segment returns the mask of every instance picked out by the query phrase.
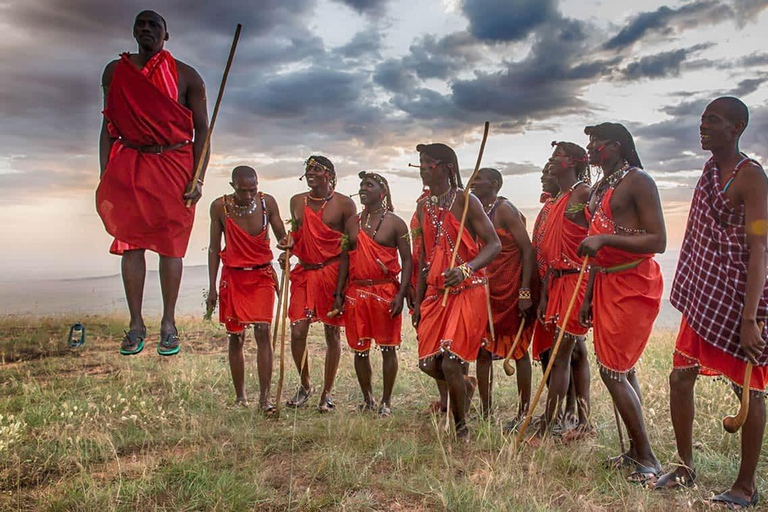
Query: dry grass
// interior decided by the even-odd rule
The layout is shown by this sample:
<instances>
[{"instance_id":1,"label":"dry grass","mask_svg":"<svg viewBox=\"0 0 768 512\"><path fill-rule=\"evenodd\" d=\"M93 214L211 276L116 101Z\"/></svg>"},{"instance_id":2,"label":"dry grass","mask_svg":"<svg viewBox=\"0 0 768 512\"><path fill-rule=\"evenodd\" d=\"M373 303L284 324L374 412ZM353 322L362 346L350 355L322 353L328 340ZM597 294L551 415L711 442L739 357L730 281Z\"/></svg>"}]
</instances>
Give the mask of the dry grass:
<instances>
[{"instance_id":1,"label":"dry grass","mask_svg":"<svg viewBox=\"0 0 768 512\"><path fill-rule=\"evenodd\" d=\"M395 391L393 416L385 419L352 411L360 398L349 351L343 357L336 390L337 412L323 417L310 407L295 414L286 408L280 421L263 419L256 411L232 408L233 393L227 368L225 334L215 325L189 318L179 324L184 344L180 357L160 358L150 343L142 354L132 358L120 357L117 350L124 319L95 317L83 319L89 332L85 347L72 352L64 339L72 318L7 318L0 320L4 335L0 351L0 509L105 510L295 509L396 510L663 510L698 508L699 500L728 487L738 470L739 437L726 434L720 426L721 417L734 411L738 403L724 384L703 380L698 385L696 436L699 488L674 494L654 493L626 483L623 474L604 469L601 462L619 451L610 400L599 378L593 376L593 418L600 432L597 439L566 447L548 442L540 449L518 447L500 432L499 422L510 418L516 409L515 383L496 367L495 422L472 422L473 442L469 445L454 444L442 430L442 420L422 412L437 393L432 382L418 371L412 331L400 353L401 369ZM670 368L674 333L655 333L640 369L650 435L658 457L665 463L675 461L674 437L669 419L667 376ZM322 363L321 328L311 331L311 368L317 385ZM253 342L248 344L249 365L247 383L252 396L257 396ZM764 490L767 465L763 461L758 472L758 486ZM286 377L286 397L297 379L291 366ZM373 363L378 368L381 357L375 353Z\"/></svg>"}]
</instances>

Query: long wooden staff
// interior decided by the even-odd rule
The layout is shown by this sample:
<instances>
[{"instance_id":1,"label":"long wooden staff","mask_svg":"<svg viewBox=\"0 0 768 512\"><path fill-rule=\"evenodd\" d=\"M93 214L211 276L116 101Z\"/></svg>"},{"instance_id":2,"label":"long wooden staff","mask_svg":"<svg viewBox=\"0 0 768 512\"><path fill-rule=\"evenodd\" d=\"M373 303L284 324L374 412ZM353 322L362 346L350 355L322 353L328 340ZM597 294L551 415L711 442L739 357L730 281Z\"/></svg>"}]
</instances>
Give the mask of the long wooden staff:
<instances>
[{"instance_id":1,"label":"long wooden staff","mask_svg":"<svg viewBox=\"0 0 768 512\"><path fill-rule=\"evenodd\" d=\"M205 138L202 150L200 154L194 176L187 193L192 191L201 175L204 164L209 150L211 137L214 128L226 83L239 39L242 27L242 25L238 23L234 36L229 55L222 78L208 131ZM186 207L190 207L192 200L186 200Z\"/></svg>"},{"instance_id":2,"label":"long wooden staff","mask_svg":"<svg viewBox=\"0 0 768 512\"><path fill-rule=\"evenodd\" d=\"M742 385L742 391L740 407L736 415L734 416L726 416L723 420L723 428L729 433L736 433L743 425L747 418L749 409L750 393L749 389L753 367L753 362L747 362L744 378ZM764 327L764 322L759 322L759 329L761 333Z\"/></svg>"},{"instance_id":3,"label":"long wooden staff","mask_svg":"<svg viewBox=\"0 0 768 512\"><path fill-rule=\"evenodd\" d=\"M282 313L280 317L282 323L281 334L281 349L278 384L277 387L275 404L276 410L276 418L280 416L280 406L282 399L282 392L284 377L285 353L285 347L286 329L288 309L288 294L290 270L290 247L285 252L285 259L283 271L284 284L283 285Z\"/></svg>"},{"instance_id":4,"label":"long wooden staff","mask_svg":"<svg viewBox=\"0 0 768 512\"><path fill-rule=\"evenodd\" d=\"M282 308L283 296L287 280L286 279L287 275L284 271L281 276L280 285L278 291L278 298L276 314L275 316L276 320L274 323L272 337L272 344L273 354L276 349L278 330L280 323L279 319L281 318L282 312Z\"/></svg>"},{"instance_id":5,"label":"long wooden staff","mask_svg":"<svg viewBox=\"0 0 768 512\"><path fill-rule=\"evenodd\" d=\"M565 333L565 329L580 289L581 283L588 264L589 257L585 256L577 279L575 288L565 313L556 342L551 351L549 362L546 369L534 399L530 404L528 411L518 433L517 442L521 442L532 417L532 415L537 406L544 388L553 366L556 356Z\"/></svg>"},{"instance_id":6,"label":"long wooden staff","mask_svg":"<svg viewBox=\"0 0 768 512\"><path fill-rule=\"evenodd\" d=\"M449 269L454 267L462 237L468 211L470 188L478 173L481 163L483 154L489 131L489 120L484 123L484 132L475 168L473 173L464 188L463 199L464 197L464 204L457 237L455 243L452 253ZM442 307L446 306L449 290L446 286L442 302ZM457 174L460 171L456 169Z\"/></svg>"},{"instance_id":7,"label":"long wooden staff","mask_svg":"<svg viewBox=\"0 0 768 512\"><path fill-rule=\"evenodd\" d=\"M520 318L520 325L517 332L513 343L507 355L504 360L503 365L503 369L507 376L513 376L515 373L515 367L511 364L510 360L521 339L522 332L525 326L525 317Z\"/></svg>"},{"instance_id":8,"label":"long wooden staff","mask_svg":"<svg viewBox=\"0 0 768 512\"><path fill-rule=\"evenodd\" d=\"M484 288L486 293L486 300L489 322L489 330L492 342L495 343L496 339L495 332L495 327L494 327L492 310L490 293L489 284L487 279L484 284Z\"/></svg>"}]
</instances>

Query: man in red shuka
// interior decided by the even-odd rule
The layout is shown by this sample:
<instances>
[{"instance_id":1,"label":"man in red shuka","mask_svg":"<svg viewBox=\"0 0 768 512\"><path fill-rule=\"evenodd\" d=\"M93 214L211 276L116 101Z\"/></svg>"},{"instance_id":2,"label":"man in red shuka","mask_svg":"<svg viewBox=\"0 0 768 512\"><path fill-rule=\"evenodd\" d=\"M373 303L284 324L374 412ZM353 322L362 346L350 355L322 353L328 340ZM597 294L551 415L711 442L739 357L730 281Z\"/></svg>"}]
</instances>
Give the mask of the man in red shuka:
<instances>
[{"instance_id":1,"label":"man in red shuka","mask_svg":"<svg viewBox=\"0 0 768 512\"><path fill-rule=\"evenodd\" d=\"M218 198L211 205L210 213L211 221L208 261L209 271L209 288L206 304L210 312L215 307L218 295L220 323L226 326L229 342L229 363L236 395L236 404L248 405L245 389L245 362L243 349L247 326L253 325L257 349L257 367L260 391L259 404L261 410L269 415L276 409L269 399L273 357L269 329L273 316L276 287L276 275L272 265L273 256L269 240L269 225L278 240L285 242L286 234L276 201L273 197L258 191L258 178L252 167L240 166L233 170L231 184L235 193ZM219 263L223 263L218 294L216 285ZM222 234L227 245L221 249Z\"/></svg>"},{"instance_id":2,"label":"man in red shuka","mask_svg":"<svg viewBox=\"0 0 768 512\"><path fill-rule=\"evenodd\" d=\"M108 64L102 76L105 99L99 152L101 168L100 181L96 194L96 207L108 233L116 238L109 251L122 256L121 266L130 319L120 350L122 355L135 355L143 350L147 330L141 313L146 270L145 251L150 249L160 255L159 270L163 301L163 313L157 350L161 356L179 353L180 343L175 323L175 308L183 269L182 258L186 252L194 217L194 208L186 208L186 201L197 202L201 197L204 172L197 181L193 180L195 169L200 158L208 129L204 81L193 68L173 58L163 45L169 38L164 18L153 11L141 11L134 21L133 34L138 44L138 54L123 53L121 58Z\"/></svg>"}]
</instances>

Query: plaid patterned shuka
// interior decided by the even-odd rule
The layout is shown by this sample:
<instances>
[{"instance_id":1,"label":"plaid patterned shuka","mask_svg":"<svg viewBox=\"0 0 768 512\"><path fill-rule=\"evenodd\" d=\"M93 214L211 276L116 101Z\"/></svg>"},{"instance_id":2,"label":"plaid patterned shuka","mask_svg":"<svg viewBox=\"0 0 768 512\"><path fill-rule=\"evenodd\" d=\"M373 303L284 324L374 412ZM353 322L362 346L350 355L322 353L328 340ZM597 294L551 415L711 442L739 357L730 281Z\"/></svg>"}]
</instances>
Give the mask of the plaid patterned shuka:
<instances>
[{"instance_id":1,"label":"plaid patterned shuka","mask_svg":"<svg viewBox=\"0 0 768 512\"><path fill-rule=\"evenodd\" d=\"M688 323L703 340L726 353L747 361L739 343L740 328L745 298L749 251L746 232L744 206L734 209L719 184L719 170L711 158L705 165L694 193L670 298L672 305L684 314ZM757 321L768 321L768 281L759 302L757 313ZM768 347L758 360L760 366L768 365ZM735 173L746 162L758 163L745 157L736 168Z\"/></svg>"}]
</instances>

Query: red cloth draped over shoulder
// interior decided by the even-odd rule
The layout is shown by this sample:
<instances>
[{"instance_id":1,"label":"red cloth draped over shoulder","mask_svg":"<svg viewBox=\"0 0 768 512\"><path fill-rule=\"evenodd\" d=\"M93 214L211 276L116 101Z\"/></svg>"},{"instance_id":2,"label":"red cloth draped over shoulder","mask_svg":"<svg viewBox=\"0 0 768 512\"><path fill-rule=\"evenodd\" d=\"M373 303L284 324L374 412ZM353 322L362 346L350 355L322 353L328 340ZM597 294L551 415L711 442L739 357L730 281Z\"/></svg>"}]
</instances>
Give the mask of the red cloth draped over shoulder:
<instances>
[{"instance_id":1,"label":"red cloth draped over shoulder","mask_svg":"<svg viewBox=\"0 0 768 512\"><path fill-rule=\"evenodd\" d=\"M518 308L519 289L521 284L523 266L519 249L511 233L501 229L496 229L502 247L500 253L486 268L489 285L491 308L494 328L495 340L491 340L490 332L486 333L489 341L486 345L486 349L496 356L504 358L512 345L521 321ZM516 360L521 359L527 351L531 339L523 339L521 334L521 340L512 356Z\"/></svg>"},{"instance_id":2,"label":"red cloth draped over shoulder","mask_svg":"<svg viewBox=\"0 0 768 512\"><path fill-rule=\"evenodd\" d=\"M291 285L290 292L289 317L292 322L307 320L311 322L320 321L325 324L338 326L343 324L343 315L338 315L330 319L327 314L333 309L334 295L337 285L340 261L342 233L332 229L323 222L322 216L325 205L316 213L305 202L303 222L297 231L292 234L294 241L293 253L301 261L291 269L290 279ZM315 269L305 268L304 265L320 267Z\"/></svg>"},{"instance_id":3,"label":"red cloth draped over shoulder","mask_svg":"<svg viewBox=\"0 0 768 512\"><path fill-rule=\"evenodd\" d=\"M578 246L587 237L588 229L577 224L566 216L568 202L572 192L569 191L556 200L550 211L545 232L539 246L542 257L546 259L548 268L555 271L571 272L560 277L550 273L547 283L548 289L548 300L545 321L554 330L554 326L565 329L566 333L579 336L585 335L589 331L578 322L578 313L584 301L588 279L582 280L572 311L566 325L562 325L572 296L575 291L582 259L577 253ZM550 339L548 346L545 350L553 345Z\"/></svg>"},{"instance_id":4,"label":"red cloth draped over shoulder","mask_svg":"<svg viewBox=\"0 0 768 512\"><path fill-rule=\"evenodd\" d=\"M541 323L535 317L535 313L540 297L542 282L548 268L548 264L543 253L540 249L540 245L546 231L547 221L555 200L546 192L542 197L542 207L534 223L531 240L535 255L537 276L532 279L531 288L533 303L532 312L522 333L523 338L531 347L533 358L539 361L541 353L551 348L553 335L550 328Z\"/></svg>"},{"instance_id":5,"label":"red cloth draped over shoulder","mask_svg":"<svg viewBox=\"0 0 768 512\"><path fill-rule=\"evenodd\" d=\"M482 270L449 291L446 306L442 306L444 286L444 271L449 268L453 244L457 238L460 221L447 209L439 208L425 201L422 207L422 236L429 272L427 276L427 289L420 307L421 318L417 330L419 360L446 352L465 361L476 361L487 326L488 318L484 286L485 278ZM477 244L466 228L462 234L456 261L457 266L476 257L479 251Z\"/></svg>"},{"instance_id":6,"label":"red cloth draped over shoulder","mask_svg":"<svg viewBox=\"0 0 768 512\"><path fill-rule=\"evenodd\" d=\"M219 308L220 322L226 326L228 332L242 332L246 324L259 323L271 323L272 319L277 288L277 277L271 264L273 257L266 229L254 236L248 233L229 217L226 217L224 233L226 246L219 254L223 265L219 289Z\"/></svg>"},{"instance_id":7,"label":"red cloth draped over shoulder","mask_svg":"<svg viewBox=\"0 0 768 512\"><path fill-rule=\"evenodd\" d=\"M111 149L108 163L96 192L96 207L107 231L118 240L110 251L120 254L123 250L139 248L151 250L168 257L184 257L194 221L194 208L187 208L183 196L194 172L192 143L160 154L143 153L124 145L121 139L134 146L168 146L193 140L193 121L191 111L177 102L176 60L164 49L150 59L142 70L137 69L129 60L128 54L123 54L115 68L104 111L111 137L116 138Z\"/></svg>"},{"instance_id":8,"label":"red cloth draped over shoulder","mask_svg":"<svg viewBox=\"0 0 768 512\"><path fill-rule=\"evenodd\" d=\"M590 264L607 269L640 261L635 267L611 273L598 272L595 276L592 303L594 344L598 363L606 370L619 374L624 374L631 370L639 359L647 343L660 308L663 289L663 280L659 265L653 258L653 254L632 253L612 247L602 247ZM610 188L606 193L590 221L589 236L616 233L610 203L614 189Z\"/></svg>"},{"instance_id":9,"label":"red cloth draped over shoulder","mask_svg":"<svg viewBox=\"0 0 768 512\"><path fill-rule=\"evenodd\" d=\"M361 228L358 233L356 248L349 252L350 263L345 312L345 330L349 347L356 351L367 351L374 340L378 346L399 346L401 342L402 315L392 318L389 312L390 304L399 290L398 277L401 271L397 247L385 247L375 241ZM387 269L385 273L378 261Z\"/></svg>"}]
</instances>

